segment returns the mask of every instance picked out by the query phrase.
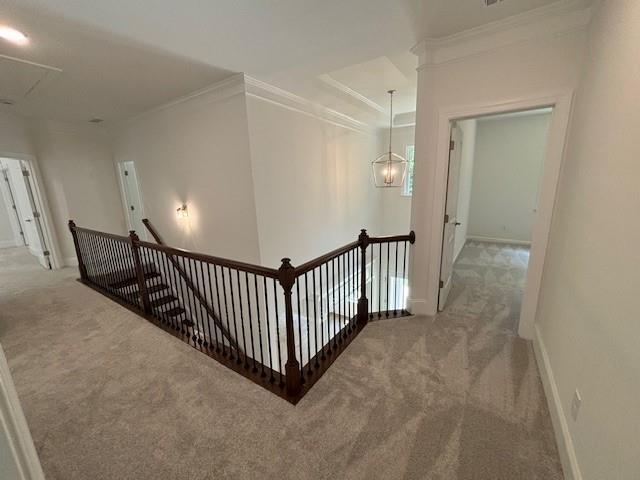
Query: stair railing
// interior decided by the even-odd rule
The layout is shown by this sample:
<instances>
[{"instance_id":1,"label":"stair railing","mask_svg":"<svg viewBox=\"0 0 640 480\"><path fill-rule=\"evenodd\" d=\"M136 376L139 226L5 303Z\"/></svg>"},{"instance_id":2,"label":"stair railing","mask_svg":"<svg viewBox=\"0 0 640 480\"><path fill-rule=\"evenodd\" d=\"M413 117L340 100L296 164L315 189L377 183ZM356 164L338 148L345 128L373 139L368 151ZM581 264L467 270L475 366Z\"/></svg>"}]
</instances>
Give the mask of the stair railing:
<instances>
[{"instance_id":1,"label":"stair railing","mask_svg":"<svg viewBox=\"0 0 640 480\"><path fill-rule=\"evenodd\" d=\"M407 315L409 248L415 241L414 233L389 237L370 237L363 229L356 241L296 267L285 257L279 270L168 247L149 222L144 222L158 243L142 242L133 231L126 237L78 227L69 221L78 260L80 281L140 315L204 353L291 402L296 404L370 320Z\"/></svg>"},{"instance_id":2,"label":"stair railing","mask_svg":"<svg viewBox=\"0 0 640 480\"><path fill-rule=\"evenodd\" d=\"M203 294L195 286L191 278L180 264L177 257L169 255L168 259L171 263L195 298L205 310L213 321L215 325L233 348L239 351L239 347L236 341L218 317ZM166 245L161 236L148 219L143 219L142 222L147 229L151 234L158 245Z\"/></svg>"}]
</instances>

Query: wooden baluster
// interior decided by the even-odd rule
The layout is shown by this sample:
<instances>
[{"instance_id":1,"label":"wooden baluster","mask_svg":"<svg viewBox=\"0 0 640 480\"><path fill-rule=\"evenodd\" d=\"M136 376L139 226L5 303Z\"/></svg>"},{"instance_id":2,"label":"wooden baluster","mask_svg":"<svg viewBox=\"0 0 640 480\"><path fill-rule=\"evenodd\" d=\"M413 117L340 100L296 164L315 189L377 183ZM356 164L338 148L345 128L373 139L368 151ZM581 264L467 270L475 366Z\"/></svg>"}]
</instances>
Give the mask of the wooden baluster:
<instances>
[{"instance_id":1,"label":"wooden baluster","mask_svg":"<svg viewBox=\"0 0 640 480\"><path fill-rule=\"evenodd\" d=\"M368 307L368 300L366 294L366 250L369 245L369 237L365 229L362 229L359 238L361 254L360 277L360 297L358 301L358 328L362 329L366 325L369 316Z\"/></svg>"},{"instance_id":2,"label":"wooden baluster","mask_svg":"<svg viewBox=\"0 0 640 480\"><path fill-rule=\"evenodd\" d=\"M145 314L151 315L152 311L149 297L146 285L146 281L144 272L140 257L139 246L140 239L133 230L129 232L130 244L132 248L134 262L136 275L138 282L138 291L143 307Z\"/></svg>"},{"instance_id":3,"label":"wooden baluster","mask_svg":"<svg viewBox=\"0 0 640 480\"><path fill-rule=\"evenodd\" d=\"M301 376L300 365L296 357L293 317L292 294L292 289L296 280L295 275L295 269L291 264L289 258L283 258L281 266L279 270L279 281L284 291L286 322L287 360L285 365L286 383L286 389L288 396L295 397L301 392Z\"/></svg>"}]
</instances>

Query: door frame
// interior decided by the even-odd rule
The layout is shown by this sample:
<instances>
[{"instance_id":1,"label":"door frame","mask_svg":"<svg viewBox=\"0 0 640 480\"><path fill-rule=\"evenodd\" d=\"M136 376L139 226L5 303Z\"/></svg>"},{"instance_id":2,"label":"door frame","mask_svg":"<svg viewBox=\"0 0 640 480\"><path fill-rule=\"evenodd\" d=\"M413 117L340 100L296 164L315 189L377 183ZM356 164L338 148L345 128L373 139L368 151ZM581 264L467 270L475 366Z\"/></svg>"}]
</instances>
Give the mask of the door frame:
<instances>
[{"instance_id":1,"label":"door frame","mask_svg":"<svg viewBox=\"0 0 640 480\"><path fill-rule=\"evenodd\" d=\"M124 176L124 164L130 162L134 165L136 180L136 188L138 196L140 200L140 207L141 217L145 219L144 207L144 203L140 186L140 181L135 161L131 160L121 160L123 161L118 161L116 166L119 182L121 196L121 200L128 231L135 230L135 229L131 221L129 211L129 203L127 197L127 193ZM143 228L143 231L136 231L136 233L141 239L146 240L147 238L147 232Z\"/></svg>"},{"instance_id":2,"label":"door frame","mask_svg":"<svg viewBox=\"0 0 640 480\"><path fill-rule=\"evenodd\" d=\"M443 239L443 221L446 202L450 131L452 122L481 116L550 107L554 107L552 116L540 187L539 205L532 232L531 251L518 327L518 333L522 338L533 339L535 322L539 296L557 192L558 183L562 167L573 100L573 91L569 90L542 96L534 96L510 101L480 104L441 109L438 115L438 134L436 156L435 184L433 214L430 222L431 236L431 244L428 286L432 299L438 299Z\"/></svg>"},{"instance_id":3,"label":"door frame","mask_svg":"<svg viewBox=\"0 0 640 480\"><path fill-rule=\"evenodd\" d=\"M51 213L47 196L45 195L42 181L42 177L37 159L35 156L29 154L0 151L0 158L6 158L12 160L24 161L33 181L33 194L41 209L41 217L43 229L43 235L50 253L49 257L52 269L59 269L66 266L62 259Z\"/></svg>"}]
</instances>

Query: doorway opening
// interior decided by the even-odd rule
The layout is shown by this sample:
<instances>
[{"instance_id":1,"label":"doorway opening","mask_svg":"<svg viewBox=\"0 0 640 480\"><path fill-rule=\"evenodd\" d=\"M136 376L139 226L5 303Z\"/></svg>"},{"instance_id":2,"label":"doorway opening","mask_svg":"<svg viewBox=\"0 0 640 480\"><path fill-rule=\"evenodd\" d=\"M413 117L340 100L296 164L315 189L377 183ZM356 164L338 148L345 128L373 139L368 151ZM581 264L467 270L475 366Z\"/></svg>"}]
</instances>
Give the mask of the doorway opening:
<instances>
[{"instance_id":1,"label":"doorway opening","mask_svg":"<svg viewBox=\"0 0 640 480\"><path fill-rule=\"evenodd\" d=\"M0 159L0 237L0 247L21 247L28 251L38 262L41 266L47 269L52 269L51 242L44 217L45 213L30 163L24 160L4 157Z\"/></svg>"},{"instance_id":2,"label":"doorway opening","mask_svg":"<svg viewBox=\"0 0 640 480\"><path fill-rule=\"evenodd\" d=\"M533 230L539 203L544 163L548 148L548 140L553 111L551 107L453 120L450 124L450 141L445 210L442 234L442 245L438 302L438 311L482 308L493 309L491 313L500 317L501 325L516 335L526 280Z\"/></svg>"},{"instance_id":3,"label":"doorway opening","mask_svg":"<svg viewBox=\"0 0 640 480\"><path fill-rule=\"evenodd\" d=\"M125 161L118 164L118 168L121 186L123 204L125 209L125 215L129 230L135 230L140 238L146 238L146 229L143 224L144 212L135 164L133 161Z\"/></svg>"}]
</instances>

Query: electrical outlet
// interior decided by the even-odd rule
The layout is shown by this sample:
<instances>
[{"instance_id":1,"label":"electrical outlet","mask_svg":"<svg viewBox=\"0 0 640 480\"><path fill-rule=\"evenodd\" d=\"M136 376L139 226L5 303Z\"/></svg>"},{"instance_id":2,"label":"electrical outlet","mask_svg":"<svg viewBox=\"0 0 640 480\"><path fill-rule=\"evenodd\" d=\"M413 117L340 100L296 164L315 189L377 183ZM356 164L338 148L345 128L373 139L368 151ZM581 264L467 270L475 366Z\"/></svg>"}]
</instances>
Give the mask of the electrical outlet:
<instances>
[{"instance_id":1,"label":"electrical outlet","mask_svg":"<svg viewBox=\"0 0 640 480\"><path fill-rule=\"evenodd\" d=\"M581 406L582 400L580 393L578 389L576 389L574 393L571 405L571 414L573 421L577 421L577 419L579 412Z\"/></svg>"}]
</instances>

